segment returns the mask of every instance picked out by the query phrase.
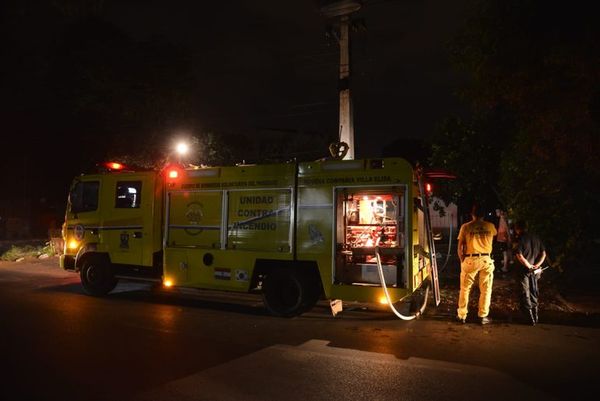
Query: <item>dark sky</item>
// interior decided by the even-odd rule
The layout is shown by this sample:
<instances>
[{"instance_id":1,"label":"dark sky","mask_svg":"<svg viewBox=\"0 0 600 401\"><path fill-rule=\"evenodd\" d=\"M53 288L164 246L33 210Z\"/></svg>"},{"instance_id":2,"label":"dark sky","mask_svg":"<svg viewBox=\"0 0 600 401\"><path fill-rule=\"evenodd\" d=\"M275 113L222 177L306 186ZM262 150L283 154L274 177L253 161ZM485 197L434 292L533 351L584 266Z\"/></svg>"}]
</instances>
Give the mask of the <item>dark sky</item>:
<instances>
[{"instance_id":1,"label":"dark sky","mask_svg":"<svg viewBox=\"0 0 600 401\"><path fill-rule=\"evenodd\" d=\"M338 45L324 35L327 21L320 13L316 1L245 0L232 2L164 1L106 1L104 10L107 18L138 40L145 40L155 35L163 36L176 43L186 44L194 53L194 66L199 78L198 92L203 100L198 111L199 120L206 130L250 130L255 128L302 129L320 132L337 132L338 122L337 95ZM451 68L445 46L463 20L465 1L374 0L365 2L365 7L355 16L365 18L367 31L353 33L352 64L352 85L355 114L357 156L378 156L384 145L399 137L425 138L429 136L438 122L445 116L463 110L455 95L459 80L457 73Z\"/></svg>"},{"instance_id":2,"label":"dark sky","mask_svg":"<svg viewBox=\"0 0 600 401\"><path fill-rule=\"evenodd\" d=\"M319 12L318 2L314 0L241 0L237 1L157 0L59 0L42 3L14 0L4 4L1 51L6 62L1 65L3 90L1 116L4 122L1 188L0 213L28 200L47 198L63 205L70 179L82 171L82 160L91 163L89 151L110 143L96 133L103 132L99 122L62 108L65 88L77 102L86 102L85 85L80 88L72 79L68 88L60 79L78 61L61 52L63 41L77 42L77 38L68 37L69 7L77 10L80 4L99 4L96 17L113 24L133 42L148 42L160 38L186 49L195 77L191 84L194 95L194 129L201 131L253 134L263 129L301 130L333 138L338 135L338 44L324 34L329 23ZM467 0L369 0L355 16L365 20L367 31L352 33L352 82L357 157L377 157L383 153L394 154L388 145L399 138L429 139L437 124L446 116L464 111L455 93L462 80L450 65L446 45L463 22ZM125 139L129 151L134 154L145 145ZM94 73L102 70L104 60L96 61ZM127 93L110 93L113 99L125 98ZM171 132L163 132L167 144ZM144 66L139 66L138 74L143 74ZM112 104L104 105L110 114ZM84 56L86 46L78 49Z\"/></svg>"}]
</instances>

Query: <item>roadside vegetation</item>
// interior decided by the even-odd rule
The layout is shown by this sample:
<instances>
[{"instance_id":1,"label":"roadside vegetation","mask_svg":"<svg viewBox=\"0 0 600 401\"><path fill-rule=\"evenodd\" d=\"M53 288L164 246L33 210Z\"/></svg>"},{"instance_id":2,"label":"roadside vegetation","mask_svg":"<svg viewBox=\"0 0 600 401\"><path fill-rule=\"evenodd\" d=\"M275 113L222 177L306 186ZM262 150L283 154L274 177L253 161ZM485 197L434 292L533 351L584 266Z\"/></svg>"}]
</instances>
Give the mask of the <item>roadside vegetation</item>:
<instances>
[{"instance_id":1,"label":"roadside vegetation","mask_svg":"<svg viewBox=\"0 0 600 401\"><path fill-rule=\"evenodd\" d=\"M43 255L47 255L47 257L54 256L56 252L53 246L48 242L41 245L30 244L20 245L13 245L7 250L1 253L0 260L5 261L15 261L24 258L38 258Z\"/></svg>"}]
</instances>

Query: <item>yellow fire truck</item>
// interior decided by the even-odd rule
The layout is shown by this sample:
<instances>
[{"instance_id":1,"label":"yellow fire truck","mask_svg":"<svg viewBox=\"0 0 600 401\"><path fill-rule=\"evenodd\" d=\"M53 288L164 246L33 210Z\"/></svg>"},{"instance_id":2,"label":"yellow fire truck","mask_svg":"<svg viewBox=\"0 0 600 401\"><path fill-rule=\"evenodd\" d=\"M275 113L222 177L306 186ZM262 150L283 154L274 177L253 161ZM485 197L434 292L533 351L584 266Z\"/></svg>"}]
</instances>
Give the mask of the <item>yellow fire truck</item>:
<instances>
[{"instance_id":1,"label":"yellow fire truck","mask_svg":"<svg viewBox=\"0 0 600 401\"><path fill-rule=\"evenodd\" d=\"M239 292L261 292L268 311L277 316L294 316L308 310L321 298L333 300L332 305L345 301L378 303L385 299L393 304L410 296L425 283L433 283L436 305L439 301L436 263L427 204L426 176L401 158L336 160L266 165L243 165L223 167L187 167L172 165L161 171L134 171L116 163L107 164L105 171L76 177L70 190L63 233L66 248L60 260L63 269L79 272L83 287L90 295L107 295L121 279L154 280L166 286L209 289Z\"/></svg>"}]
</instances>

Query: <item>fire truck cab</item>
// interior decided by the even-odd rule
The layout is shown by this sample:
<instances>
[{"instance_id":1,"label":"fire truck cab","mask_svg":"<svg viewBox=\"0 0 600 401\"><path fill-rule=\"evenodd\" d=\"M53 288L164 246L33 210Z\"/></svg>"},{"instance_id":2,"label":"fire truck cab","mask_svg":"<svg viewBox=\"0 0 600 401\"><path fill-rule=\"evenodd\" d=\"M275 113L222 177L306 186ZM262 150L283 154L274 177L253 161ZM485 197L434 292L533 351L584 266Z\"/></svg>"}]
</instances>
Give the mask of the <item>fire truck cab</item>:
<instances>
[{"instance_id":1,"label":"fire truck cab","mask_svg":"<svg viewBox=\"0 0 600 401\"><path fill-rule=\"evenodd\" d=\"M274 315L293 316L308 310L322 297L326 299L378 303L384 295L379 268L384 277L389 298L394 302L410 296L431 276L436 280L435 257L422 179L409 163L399 158L357 160L335 160L267 165L243 165L223 167L187 168L171 166L161 171L132 171L125 168L77 177L71 186L63 231L65 250L60 263L64 269L79 272L83 286L88 293L99 296L109 293L121 278L160 281L166 286L245 292L261 292L267 309Z\"/></svg>"}]
</instances>

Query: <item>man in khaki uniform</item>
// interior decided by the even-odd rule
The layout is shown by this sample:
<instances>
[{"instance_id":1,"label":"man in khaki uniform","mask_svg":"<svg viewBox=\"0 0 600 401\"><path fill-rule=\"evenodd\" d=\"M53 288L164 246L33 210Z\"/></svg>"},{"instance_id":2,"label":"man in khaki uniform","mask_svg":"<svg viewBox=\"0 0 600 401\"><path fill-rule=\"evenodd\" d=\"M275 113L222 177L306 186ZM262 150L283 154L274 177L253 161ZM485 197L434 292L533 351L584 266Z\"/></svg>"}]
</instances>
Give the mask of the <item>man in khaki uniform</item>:
<instances>
[{"instance_id":1,"label":"man in khaki uniform","mask_svg":"<svg viewBox=\"0 0 600 401\"><path fill-rule=\"evenodd\" d=\"M479 288L480 292L478 314L481 324L487 324L491 321L488 317L491 298L493 279L494 263L491 257L493 238L497 233L495 226L491 223L483 220L484 211L478 205L474 205L471 212L472 220L461 226L458 239L458 253L461 263L460 290L457 313L457 318L461 323L465 323L468 311L469 294L478 274L479 276Z\"/></svg>"}]
</instances>

